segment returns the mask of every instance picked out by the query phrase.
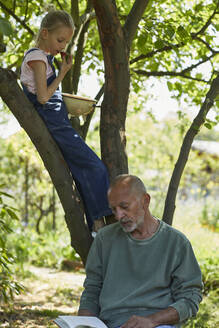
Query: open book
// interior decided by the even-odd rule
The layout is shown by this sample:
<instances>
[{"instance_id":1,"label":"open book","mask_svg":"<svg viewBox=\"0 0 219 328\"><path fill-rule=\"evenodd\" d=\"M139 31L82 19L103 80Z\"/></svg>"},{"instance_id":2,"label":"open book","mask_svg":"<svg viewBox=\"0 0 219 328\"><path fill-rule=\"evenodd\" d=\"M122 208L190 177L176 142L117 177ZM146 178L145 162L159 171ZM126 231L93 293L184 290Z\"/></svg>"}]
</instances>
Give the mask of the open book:
<instances>
[{"instance_id":1,"label":"open book","mask_svg":"<svg viewBox=\"0 0 219 328\"><path fill-rule=\"evenodd\" d=\"M70 316L60 316L53 321L60 327L63 328L107 328L107 326L101 320L96 317L88 316L72 316L68 315Z\"/></svg>"}]
</instances>

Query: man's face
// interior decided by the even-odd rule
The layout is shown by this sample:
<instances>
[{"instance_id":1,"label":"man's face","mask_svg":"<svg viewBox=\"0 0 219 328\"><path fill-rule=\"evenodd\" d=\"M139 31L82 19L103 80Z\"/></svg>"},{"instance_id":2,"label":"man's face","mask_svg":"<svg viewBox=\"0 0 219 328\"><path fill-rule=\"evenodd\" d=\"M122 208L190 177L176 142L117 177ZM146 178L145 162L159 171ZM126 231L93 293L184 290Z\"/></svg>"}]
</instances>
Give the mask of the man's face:
<instances>
[{"instance_id":1,"label":"man's face","mask_svg":"<svg viewBox=\"0 0 219 328\"><path fill-rule=\"evenodd\" d=\"M122 185L117 185L108 191L108 195L109 203L112 210L114 214L116 219L121 223L122 229L126 232L132 232L140 228L142 224L143 226L145 213L144 206L144 196L140 196L135 194L134 192L130 192L129 187Z\"/></svg>"}]
</instances>

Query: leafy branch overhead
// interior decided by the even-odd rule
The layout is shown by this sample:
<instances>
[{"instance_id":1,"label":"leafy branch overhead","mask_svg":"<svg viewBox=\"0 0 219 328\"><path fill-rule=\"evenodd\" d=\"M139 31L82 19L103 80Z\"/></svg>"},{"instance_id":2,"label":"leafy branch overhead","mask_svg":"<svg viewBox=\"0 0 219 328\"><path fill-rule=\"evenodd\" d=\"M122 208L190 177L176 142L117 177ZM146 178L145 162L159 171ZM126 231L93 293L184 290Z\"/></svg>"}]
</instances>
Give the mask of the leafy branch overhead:
<instances>
[{"instance_id":1,"label":"leafy branch overhead","mask_svg":"<svg viewBox=\"0 0 219 328\"><path fill-rule=\"evenodd\" d=\"M145 17L145 22L142 30L140 30L137 45L138 50L140 49L143 53L132 58L130 62L132 70L137 74L149 77L152 76L160 76L175 77L177 76L196 81L202 81L206 83L210 83L212 76L208 75L207 81L200 70L202 63L210 62L212 66L212 71L216 70L214 66L214 60L219 53L216 42L217 18L219 13L218 2L216 2L204 7L200 5L190 9L185 9L181 8L181 15L177 16L175 12L155 20L154 16ZM142 63L146 60L148 60L147 70L142 69ZM196 69L193 76L190 74L193 69ZM197 72L197 67L200 71Z\"/></svg>"},{"instance_id":2,"label":"leafy branch overhead","mask_svg":"<svg viewBox=\"0 0 219 328\"><path fill-rule=\"evenodd\" d=\"M166 78L168 82L169 91L176 97L174 90L178 90L176 79L180 77L184 93L188 93L188 100L201 103L200 95L193 97L190 90L195 87L197 82L202 84L200 88L203 94L203 83L208 84L212 80L215 71L218 71L216 57L219 51L217 47L217 38L219 5L217 0L210 2L201 1L198 3L194 1L189 2L160 1L156 2L144 0L128 1L116 0L114 4L121 22L130 54L130 71L132 75L131 83L136 92L140 83L145 77ZM103 63L103 57L99 41L98 32L95 23L95 14L92 1L73 1L71 9L65 1L57 1L54 5L58 9L70 10L76 25L75 33L69 48L74 55L74 66L64 85L65 91L77 93L81 74L82 71L97 72L102 84ZM49 1L27 1L20 6L13 0L5 1L1 0L0 5L3 19L11 23L14 32L7 44L8 49L4 56L4 62L8 63L8 67L12 68L17 71L22 59L23 53L30 45L32 37L36 32L37 28L38 17L42 15L50 5ZM145 6L146 10L142 17L138 17L141 13L141 6ZM207 73L203 68L203 63L208 63ZM136 24L139 25L136 31Z\"/></svg>"}]
</instances>

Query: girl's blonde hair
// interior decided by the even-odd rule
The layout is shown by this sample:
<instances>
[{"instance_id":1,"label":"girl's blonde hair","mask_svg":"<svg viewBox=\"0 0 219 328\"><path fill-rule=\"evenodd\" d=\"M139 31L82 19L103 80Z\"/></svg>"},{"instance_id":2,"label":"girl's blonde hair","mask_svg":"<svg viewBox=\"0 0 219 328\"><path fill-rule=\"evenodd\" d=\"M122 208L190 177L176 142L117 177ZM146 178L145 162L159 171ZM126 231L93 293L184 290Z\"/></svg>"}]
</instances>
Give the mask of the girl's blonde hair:
<instances>
[{"instance_id":1,"label":"girl's blonde hair","mask_svg":"<svg viewBox=\"0 0 219 328\"><path fill-rule=\"evenodd\" d=\"M65 26L73 29L74 31L74 23L72 17L66 12L62 10L51 10L45 15L41 22L40 28L37 35L36 39L36 43L38 43L40 38L40 36L42 29L47 29L48 31L52 31L64 25Z\"/></svg>"}]
</instances>

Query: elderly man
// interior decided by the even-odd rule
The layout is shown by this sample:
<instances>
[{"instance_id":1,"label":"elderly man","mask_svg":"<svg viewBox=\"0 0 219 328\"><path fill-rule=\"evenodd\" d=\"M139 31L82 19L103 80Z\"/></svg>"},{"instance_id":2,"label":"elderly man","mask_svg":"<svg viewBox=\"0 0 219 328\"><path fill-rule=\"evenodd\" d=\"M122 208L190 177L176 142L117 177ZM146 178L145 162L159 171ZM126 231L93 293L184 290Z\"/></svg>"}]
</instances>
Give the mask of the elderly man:
<instances>
[{"instance_id":1,"label":"elderly man","mask_svg":"<svg viewBox=\"0 0 219 328\"><path fill-rule=\"evenodd\" d=\"M96 316L103 320L109 328L120 327L127 328L179 327L189 318L196 315L201 298L202 281L200 269L193 252L190 242L183 234L152 215L149 210L150 197L141 181L138 177L130 175L119 175L112 183L108 192L109 203L117 222L99 230L90 250L86 266L86 277L80 303L78 315Z\"/></svg>"}]
</instances>

